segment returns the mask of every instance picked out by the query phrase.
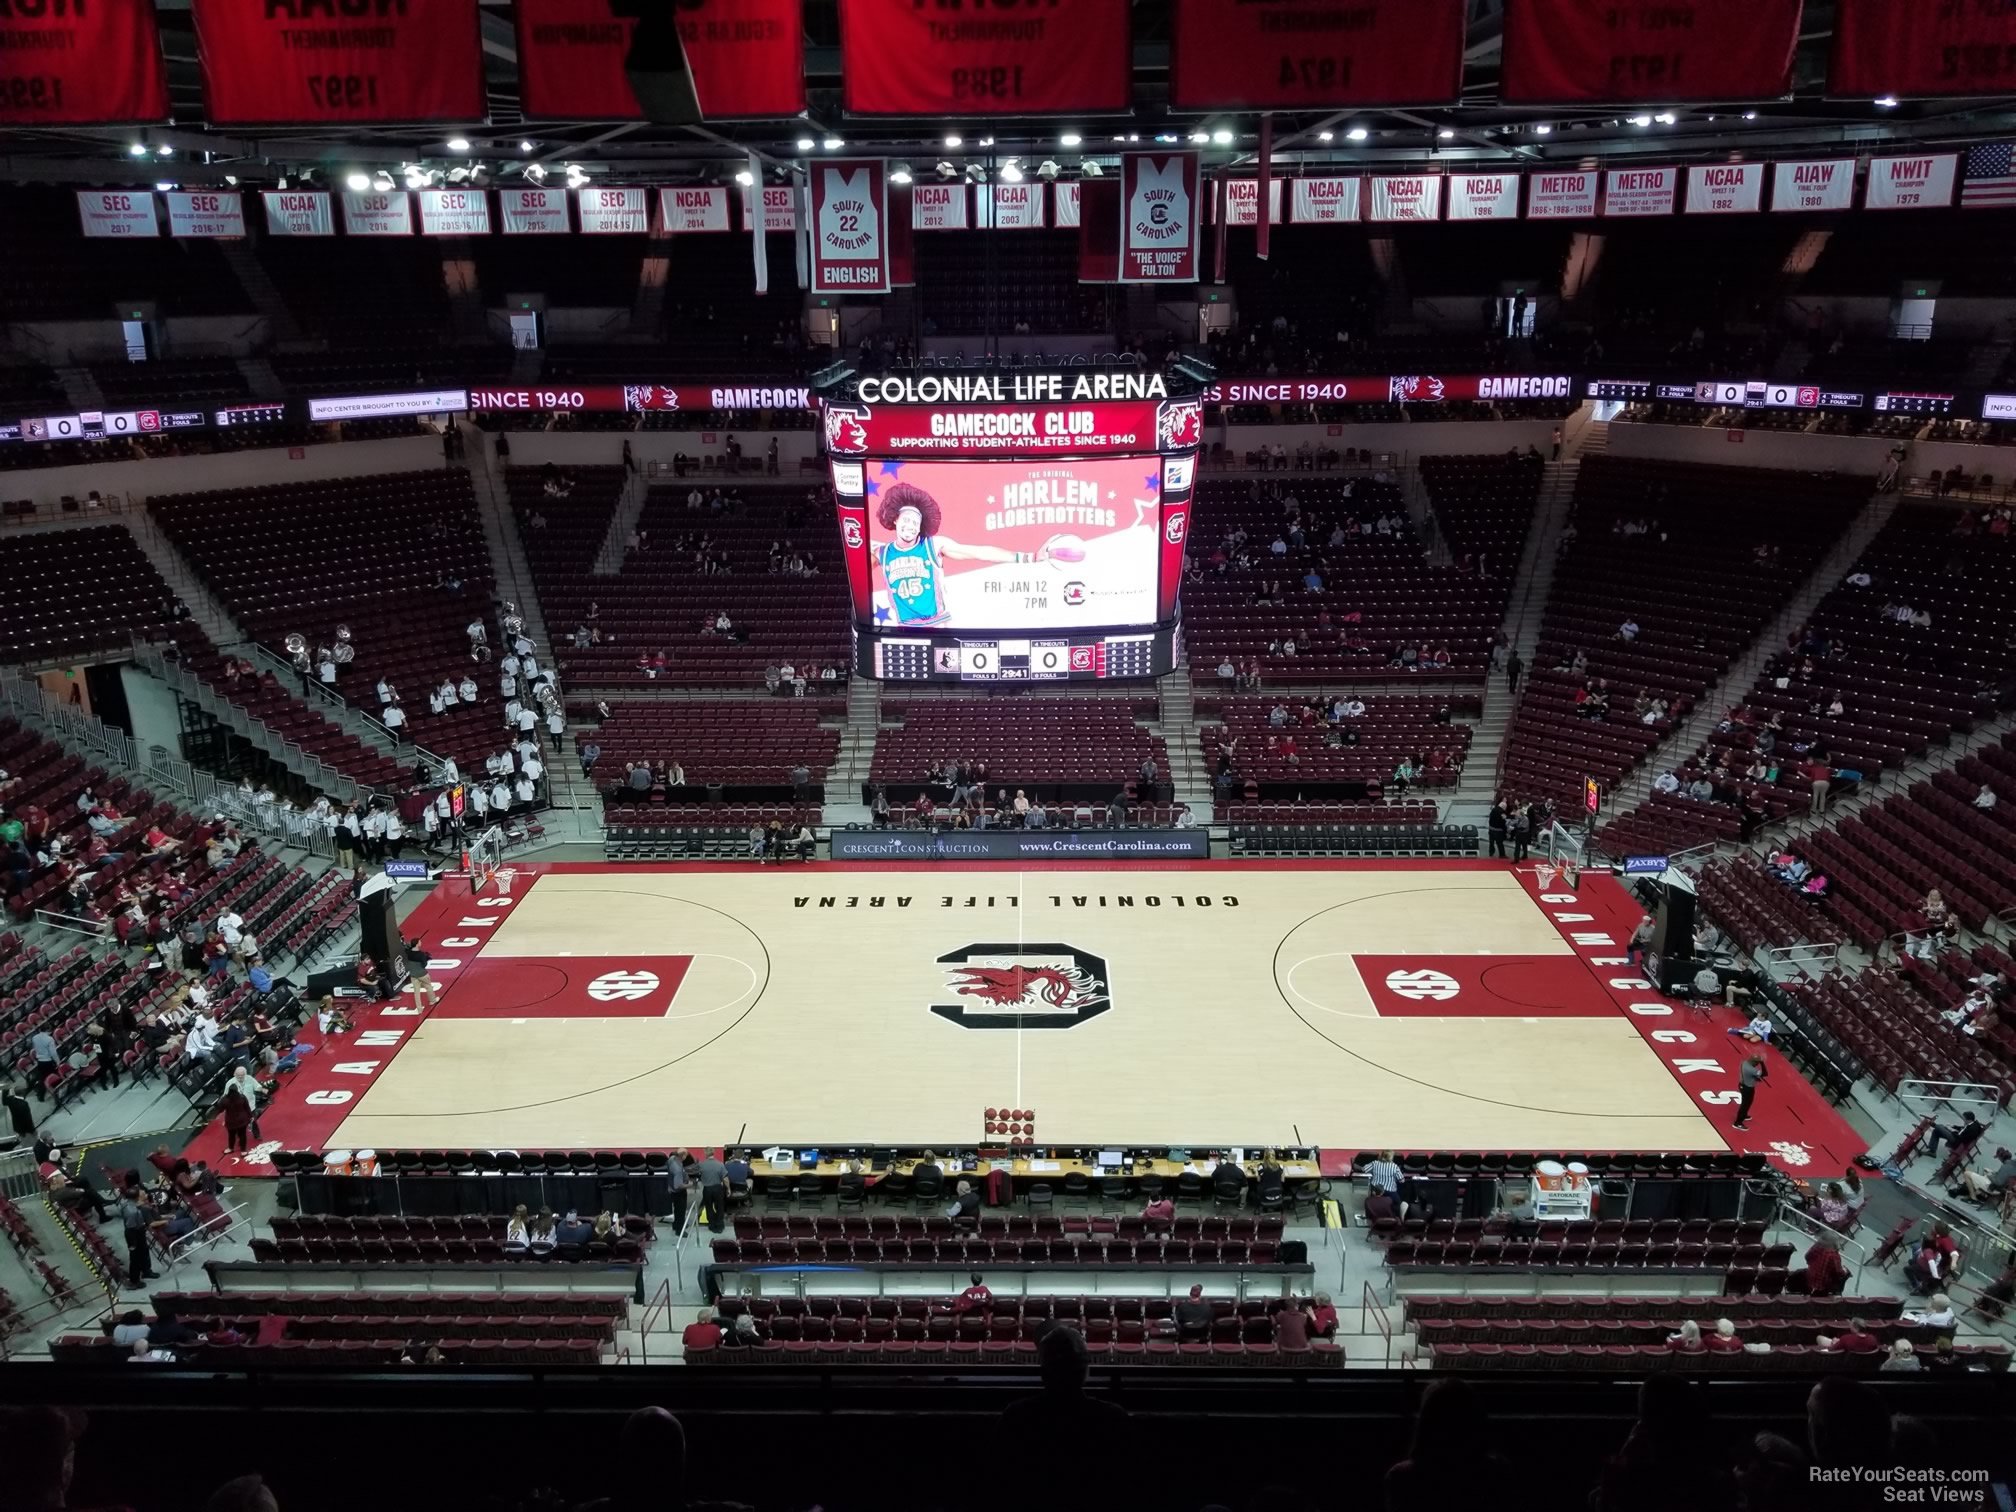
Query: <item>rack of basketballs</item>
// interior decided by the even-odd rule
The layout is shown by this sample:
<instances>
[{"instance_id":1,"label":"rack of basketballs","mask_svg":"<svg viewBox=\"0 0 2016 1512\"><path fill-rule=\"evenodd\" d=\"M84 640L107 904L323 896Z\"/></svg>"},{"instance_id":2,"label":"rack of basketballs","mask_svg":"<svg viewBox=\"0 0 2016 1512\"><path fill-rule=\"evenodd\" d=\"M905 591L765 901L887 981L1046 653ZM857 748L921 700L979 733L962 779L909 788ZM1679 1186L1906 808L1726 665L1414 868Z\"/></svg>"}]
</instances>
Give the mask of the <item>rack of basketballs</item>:
<instances>
[{"instance_id":1,"label":"rack of basketballs","mask_svg":"<svg viewBox=\"0 0 2016 1512\"><path fill-rule=\"evenodd\" d=\"M1006 1137L1010 1152L1034 1149L1036 1128L1034 1110L991 1106L983 1110L983 1134L994 1141Z\"/></svg>"}]
</instances>

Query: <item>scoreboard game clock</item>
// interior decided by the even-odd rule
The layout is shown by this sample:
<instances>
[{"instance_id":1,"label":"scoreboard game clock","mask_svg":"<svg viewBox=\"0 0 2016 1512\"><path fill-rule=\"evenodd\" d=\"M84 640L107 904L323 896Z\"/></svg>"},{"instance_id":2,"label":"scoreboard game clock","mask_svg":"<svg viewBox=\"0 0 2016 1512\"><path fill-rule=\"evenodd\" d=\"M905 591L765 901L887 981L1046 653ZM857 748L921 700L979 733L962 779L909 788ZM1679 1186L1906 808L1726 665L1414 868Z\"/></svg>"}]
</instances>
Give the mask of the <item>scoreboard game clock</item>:
<instances>
[{"instance_id":1,"label":"scoreboard game clock","mask_svg":"<svg viewBox=\"0 0 2016 1512\"><path fill-rule=\"evenodd\" d=\"M895 681L1045 682L1157 676L1175 665L1178 604L1202 426L1202 398L1170 394L1162 375L1106 373L871 377L822 402L822 428L854 613L856 674Z\"/></svg>"}]
</instances>

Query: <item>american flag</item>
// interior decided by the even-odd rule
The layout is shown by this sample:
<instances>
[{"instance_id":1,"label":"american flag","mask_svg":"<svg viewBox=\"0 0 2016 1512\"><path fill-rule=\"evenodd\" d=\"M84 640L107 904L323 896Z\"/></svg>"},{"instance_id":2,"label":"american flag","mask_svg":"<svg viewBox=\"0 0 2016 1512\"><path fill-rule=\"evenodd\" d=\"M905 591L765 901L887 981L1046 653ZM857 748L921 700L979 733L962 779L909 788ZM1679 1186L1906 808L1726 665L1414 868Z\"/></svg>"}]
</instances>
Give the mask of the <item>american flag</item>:
<instances>
[{"instance_id":1,"label":"american flag","mask_svg":"<svg viewBox=\"0 0 2016 1512\"><path fill-rule=\"evenodd\" d=\"M1960 199L1961 207L1986 208L2016 205L2016 144L2003 141L1974 146L1967 153Z\"/></svg>"}]
</instances>

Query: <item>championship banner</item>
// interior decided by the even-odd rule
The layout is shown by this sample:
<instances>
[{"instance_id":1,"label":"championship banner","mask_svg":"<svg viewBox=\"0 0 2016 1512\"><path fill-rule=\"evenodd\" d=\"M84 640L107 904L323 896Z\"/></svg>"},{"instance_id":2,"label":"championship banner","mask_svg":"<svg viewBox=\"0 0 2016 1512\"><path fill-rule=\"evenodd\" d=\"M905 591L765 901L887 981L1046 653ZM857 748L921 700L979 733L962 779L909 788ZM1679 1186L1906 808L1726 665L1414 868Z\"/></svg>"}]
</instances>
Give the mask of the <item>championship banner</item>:
<instances>
[{"instance_id":1,"label":"championship banner","mask_svg":"<svg viewBox=\"0 0 2016 1512\"><path fill-rule=\"evenodd\" d=\"M440 237L490 235L492 230L488 196L483 190L449 189L424 189L418 192L420 229L423 235Z\"/></svg>"},{"instance_id":2,"label":"championship banner","mask_svg":"<svg viewBox=\"0 0 2016 1512\"><path fill-rule=\"evenodd\" d=\"M1123 283L1195 283L1199 277L1198 245L1201 199L1198 157L1193 153L1130 153L1121 155L1119 184L1120 232L1117 280Z\"/></svg>"},{"instance_id":3,"label":"championship banner","mask_svg":"<svg viewBox=\"0 0 2016 1512\"><path fill-rule=\"evenodd\" d=\"M1864 202L1864 209L1918 209L1950 206L1953 200L1958 154L1921 154L1901 157L1871 158Z\"/></svg>"},{"instance_id":4,"label":"championship banner","mask_svg":"<svg viewBox=\"0 0 2016 1512\"><path fill-rule=\"evenodd\" d=\"M1602 213L1606 218L1625 218L1669 215L1675 211L1680 172L1677 167L1640 169L1612 169L1605 173Z\"/></svg>"},{"instance_id":5,"label":"championship banner","mask_svg":"<svg viewBox=\"0 0 2016 1512\"><path fill-rule=\"evenodd\" d=\"M1172 8L1171 104L1178 110L1300 110L1348 107L1449 104L1460 99L1465 40L1465 0L1356 0L1346 9L1332 0L1274 0L1262 6L1247 0L1180 0Z\"/></svg>"},{"instance_id":6,"label":"championship banner","mask_svg":"<svg viewBox=\"0 0 2016 1512\"><path fill-rule=\"evenodd\" d=\"M1448 220L1455 221L1514 220L1519 219L1521 175L1514 173L1451 173L1448 177Z\"/></svg>"},{"instance_id":7,"label":"championship banner","mask_svg":"<svg viewBox=\"0 0 2016 1512\"><path fill-rule=\"evenodd\" d=\"M627 73L626 60L636 20L612 15L610 0L518 0L516 7L518 68L521 109L527 118L639 120L644 116Z\"/></svg>"},{"instance_id":8,"label":"championship banner","mask_svg":"<svg viewBox=\"0 0 2016 1512\"><path fill-rule=\"evenodd\" d=\"M264 191L261 195L268 234L274 236L329 236L335 234L331 193L324 191Z\"/></svg>"},{"instance_id":9,"label":"championship banner","mask_svg":"<svg viewBox=\"0 0 2016 1512\"><path fill-rule=\"evenodd\" d=\"M969 228L968 204L970 198L967 185L960 181L945 183L914 183L911 189L913 230L920 231L964 230Z\"/></svg>"},{"instance_id":10,"label":"championship banner","mask_svg":"<svg viewBox=\"0 0 2016 1512\"><path fill-rule=\"evenodd\" d=\"M1526 0L1505 6L1500 93L1507 104L1570 104L1717 101L1773 98L1789 94L1803 0Z\"/></svg>"},{"instance_id":11,"label":"championship banner","mask_svg":"<svg viewBox=\"0 0 2016 1512\"><path fill-rule=\"evenodd\" d=\"M564 189L528 188L500 188L498 192L504 235L562 235L571 233L572 227L568 211L568 194Z\"/></svg>"},{"instance_id":12,"label":"championship banner","mask_svg":"<svg viewBox=\"0 0 2016 1512\"><path fill-rule=\"evenodd\" d=\"M794 232L797 228L795 189L787 185L766 185L761 187L763 223L762 229L767 232ZM752 224L755 213L751 202L754 189L746 185L742 191L743 228L748 229Z\"/></svg>"},{"instance_id":13,"label":"championship banner","mask_svg":"<svg viewBox=\"0 0 2016 1512\"><path fill-rule=\"evenodd\" d=\"M352 236L407 236L413 233L411 194L404 192L346 192L341 196L345 234Z\"/></svg>"},{"instance_id":14,"label":"championship banner","mask_svg":"<svg viewBox=\"0 0 2016 1512\"><path fill-rule=\"evenodd\" d=\"M1291 200L1293 220L1297 223L1354 223L1360 219L1361 180L1355 176L1320 176L1292 180Z\"/></svg>"},{"instance_id":15,"label":"championship banner","mask_svg":"<svg viewBox=\"0 0 2016 1512\"><path fill-rule=\"evenodd\" d=\"M307 0L192 0L207 118L212 125L322 124L340 122L474 121L484 119L486 106L476 0L400 0L395 4L314 4Z\"/></svg>"},{"instance_id":16,"label":"championship banner","mask_svg":"<svg viewBox=\"0 0 2016 1512\"><path fill-rule=\"evenodd\" d=\"M728 190L724 186L661 187L659 194L661 224L668 234L730 231Z\"/></svg>"},{"instance_id":17,"label":"championship banner","mask_svg":"<svg viewBox=\"0 0 2016 1512\"><path fill-rule=\"evenodd\" d=\"M1599 174L1594 170L1565 171L1551 170L1532 173L1528 180L1526 218L1531 219L1594 218L1597 213Z\"/></svg>"},{"instance_id":18,"label":"championship banner","mask_svg":"<svg viewBox=\"0 0 2016 1512\"><path fill-rule=\"evenodd\" d=\"M979 194L977 207L980 229L1043 229L1045 225L1044 186L1041 181L992 185L992 194Z\"/></svg>"},{"instance_id":19,"label":"championship banner","mask_svg":"<svg viewBox=\"0 0 2016 1512\"><path fill-rule=\"evenodd\" d=\"M650 227L649 190L636 186L599 186L578 190L579 223L582 234L649 234Z\"/></svg>"},{"instance_id":20,"label":"championship banner","mask_svg":"<svg viewBox=\"0 0 2016 1512\"><path fill-rule=\"evenodd\" d=\"M15 4L0 6L0 126L132 124L167 120L170 107L151 0L107 0L86 4Z\"/></svg>"},{"instance_id":21,"label":"championship banner","mask_svg":"<svg viewBox=\"0 0 2016 1512\"><path fill-rule=\"evenodd\" d=\"M815 164L810 171L810 212L812 231L812 293L886 293L892 288L885 164L880 160L857 159Z\"/></svg>"},{"instance_id":22,"label":"championship banner","mask_svg":"<svg viewBox=\"0 0 2016 1512\"><path fill-rule=\"evenodd\" d=\"M1846 210L1852 207L1856 168L1855 160L1844 158L1776 163L1772 165L1773 183L1771 210L1777 212Z\"/></svg>"},{"instance_id":23,"label":"championship banner","mask_svg":"<svg viewBox=\"0 0 2016 1512\"><path fill-rule=\"evenodd\" d=\"M1690 166L1687 171L1685 214L1718 214L1753 213L1762 209L1762 196L1767 164L1752 162L1711 164Z\"/></svg>"},{"instance_id":24,"label":"championship banner","mask_svg":"<svg viewBox=\"0 0 2016 1512\"><path fill-rule=\"evenodd\" d=\"M1067 183L1060 181L1053 185L1053 224L1059 228L1078 228L1081 223L1080 185L1075 181Z\"/></svg>"},{"instance_id":25,"label":"championship banner","mask_svg":"<svg viewBox=\"0 0 2016 1512\"><path fill-rule=\"evenodd\" d=\"M97 238L152 238L160 235L155 197L147 190L89 190L76 192L83 236Z\"/></svg>"},{"instance_id":26,"label":"championship banner","mask_svg":"<svg viewBox=\"0 0 2016 1512\"><path fill-rule=\"evenodd\" d=\"M2016 7L1971 0L1836 0L1828 93L1837 97L2006 95L2016 89Z\"/></svg>"},{"instance_id":27,"label":"championship banner","mask_svg":"<svg viewBox=\"0 0 2016 1512\"><path fill-rule=\"evenodd\" d=\"M673 8L702 117L708 121L793 117L805 111L802 5L799 0L680 0ZM591 117L600 113L592 109L583 113Z\"/></svg>"},{"instance_id":28,"label":"championship banner","mask_svg":"<svg viewBox=\"0 0 2016 1512\"><path fill-rule=\"evenodd\" d=\"M1374 175L1369 178L1369 219L1375 222L1434 221L1439 219L1442 179L1440 174L1416 174L1412 175Z\"/></svg>"},{"instance_id":29,"label":"championship banner","mask_svg":"<svg viewBox=\"0 0 2016 1512\"><path fill-rule=\"evenodd\" d=\"M242 238L245 234L243 196L235 191L171 191L166 193L170 236L180 238Z\"/></svg>"},{"instance_id":30,"label":"championship banner","mask_svg":"<svg viewBox=\"0 0 2016 1512\"><path fill-rule=\"evenodd\" d=\"M924 5L915 0L844 0L840 7L841 67L844 108L849 114L959 117L1126 112L1131 98L1131 49L1127 6L1108 0L1044 0L1040 5L990 6Z\"/></svg>"},{"instance_id":31,"label":"championship banner","mask_svg":"<svg viewBox=\"0 0 2016 1512\"><path fill-rule=\"evenodd\" d=\"M1257 179L1234 178L1220 181L1220 194L1214 197L1214 205L1220 205L1227 226L1256 226L1258 221L1259 185ZM1283 222L1283 178L1271 178L1268 183L1269 224L1278 225Z\"/></svg>"}]
</instances>

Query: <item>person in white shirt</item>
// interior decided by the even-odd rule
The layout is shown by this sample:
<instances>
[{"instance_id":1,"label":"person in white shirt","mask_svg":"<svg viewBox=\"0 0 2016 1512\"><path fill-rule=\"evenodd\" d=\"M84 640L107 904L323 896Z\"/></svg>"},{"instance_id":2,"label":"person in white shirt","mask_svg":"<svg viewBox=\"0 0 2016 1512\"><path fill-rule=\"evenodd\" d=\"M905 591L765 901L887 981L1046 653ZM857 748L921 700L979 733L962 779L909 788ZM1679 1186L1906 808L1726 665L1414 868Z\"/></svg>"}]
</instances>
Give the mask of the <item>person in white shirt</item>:
<instances>
[{"instance_id":1,"label":"person in white shirt","mask_svg":"<svg viewBox=\"0 0 2016 1512\"><path fill-rule=\"evenodd\" d=\"M258 1109L268 1090L253 1077L246 1066L236 1066L226 1087L236 1090L245 1100L256 1118Z\"/></svg>"},{"instance_id":2,"label":"person in white shirt","mask_svg":"<svg viewBox=\"0 0 2016 1512\"><path fill-rule=\"evenodd\" d=\"M337 666L332 656L326 656L318 663L318 677L322 684L326 686L334 685L337 679Z\"/></svg>"},{"instance_id":3,"label":"person in white shirt","mask_svg":"<svg viewBox=\"0 0 2016 1512\"><path fill-rule=\"evenodd\" d=\"M563 749L566 720L564 712L555 707L546 715L546 727L556 753Z\"/></svg>"},{"instance_id":4,"label":"person in white shirt","mask_svg":"<svg viewBox=\"0 0 2016 1512\"><path fill-rule=\"evenodd\" d=\"M1673 771L1667 771L1656 778L1653 785L1656 790L1663 793L1673 793L1679 791L1680 783L1678 777Z\"/></svg>"},{"instance_id":5,"label":"person in white shirt","mask_svg":"<svg viewBox=\"0 0 2016 1512\"><path fill-rule=\"evenodd\" d=\"M490 796L490 805L493 812L501 816L508 813L512 806L512 792L508 783L501 779L494 784Z\"/></svg>"},{"instance_id":6,"label":"person in white shirt","mask_svg":"<svg viewBox=\"0 0 2016 1512\"><path fill-rule=\"evenodd\" d=\"M1359 698L1353 697L1345 700L1342 704L1340 711L1343 717L1350 718L1362 717L1366 711L1366 705Z\"/></svg>"},{"instance_id":7,"label":"person in white shirt","mask_svg":"<svg viewBox=\"0 0 2016 1512\"><path fill-rule=\"evenodd\" d=\"M534 642L524 634L520 633L515 635L511 647L522 657L534 650Z\"/></svg>"},{"instance_id":8,"label":"person in white shirt","mask_svg":"<svg viewBox=\"0 0 2016 1512\"><path fill-rule=\"evenodd\" d=\"M443 760L440 779L444 784L452 784L460 780L459 766L451 755Z\"/></svg>"},{"instance_id":9,"label":"person in white shirt","mask_svg":"<svg viewBox=\"0 0 2016 1512\"><path fill-rule=\"evenodd\" d=\"M527 775L521 773L515 785L515 794L519 803L529 806L536 800L537 790L534 780Z\"/></svg>"},{"instance_id":10,"label":"person in white shirt","mask_svg":"<svg viewBox=\"0 0 2016 1512\"><path fill-rule=\"evenodd\" d=\"M515 718L516 728L522 734L530 734L537 730L539 720L535 711L525 708L521 708Z\"/></svg>"},{"instance_id":11,"label":"person in white shirt","mask_svg":"<svg viewBox=\"0 0 2016 1512\"><path fill-rule=\"evenodd\" d=\"M506 702L503 712L505 724L509 727L515 727L519 713L523 710L523 704L518 700L514 698Z\"/></svg>"},{"instance_id":12,"label":"person in white shirt","mask_svg":"<svg viewBox=\"0 0 2016 1512\"><path fill-rule=\"evenodd\" d=\"M1634 641L1640 632L1640 625L1632 618L1628 617L1620 625L1618 633L1620 639L1628 643Z\"/></svg>"},{"instance_id":13,"label":"person in white shirt","mask_svg":"<svg viewBox=\"0 0 2016 1512\"><path fill-rule=\"evenodd\" d=\"M520 770L522 776L536 783L543 775L544 768L543 763L537 756L530 756L523 760Z\"/></svg>"},{"instance_id":14,"label":"person in white shirt","mask_svg":"<svg viewBox=\"0 0 2016 1512\"><path fill-rule=\"evenodd\" d=\"M383 712L383 721L386 727L398 740L404 738L402 733L407 722L404 712L397 704L386 706Z\"/></svg>"},{"instance_id":15,"label":"person in white shirt","mask_svg":"<svg viewBox=\"0 0 2016 1512\"><path fill-rule=\"evenodd\" d=\"M515 675L507 671L500 676L499 685L500 694L507 700L515 700L518 692L518 680Z\"/></svg>"},{"instance_id":16,"label":"person in white shirt","mask_svg":"<svg viewBox=\"0 0 2016 1512\"><path fill-rule=\"evenodd\" d=\"M452 705L457 701L458 695L457 685L453 679L445 677L437 691L437 695L444 706Z\"/></svg>"},{"instance_id":17,"label":"person in white shirt","mask_svg":"<svg viewBox=\"0 0 2016 1512\"><path fill-rule=\"evenodd\" d=\"M518 655L514 652L506 655L500 664L500 672L515 677L520 673L521 665Z\"/></svg>"},{"instance_id":18,"label":"person in white shirt","mask_svg":"<svg viewBox=\"0 0 2016 1512\"><path fill-rule=\"evenodd\" d=\"M541 674L541 668L535 657L528 651L521 657L521 671L523 676L530 680L537 680Z\"/></svg>"},{"instance_id":19,"label":"person in white shirt","mask_svg":"<svg viewBox=\"0 0 2016 1512\"><path fill-rule=\"evenodd\" d=\"M466 676L461 681L457 689L461 703L472 704L477 702L479 694L477 685L472 677Z\"/></svg>"},{"instance_id":20,"label":"person in white shirt","mask_svg":"<svg viewBox=\"0 0 2016 1512\"><path fill-rule=\"evenodd\" d=\"M1998 800L1998 796L1992 786L1984 783L1972 802L1977 809L1985 811L1994 809Z\"/></svg>"},{"instance_id":21,"label":"person in white shirt","mask_svg":"<svg viewBox=\"0 0 2016 1512\"><path fill-rule=\"evenodd\" d=\"M445 712L447 707L442 698L438 689L429 694L429 713L437 716Z\"/></svg>"},{"instance_id":22,"label":"person in white shirt","mask_svg":"<svg viewBox=\"0 0 2016 1512\"><path fill-rule=\"evenodd\" d=\"M404 823L396 810L387 810L385 814L385 840L390 856L396 860L400 857L406 833Z\"/></svg>"},{"instance_id":23,"label":"person in white shirt","mask_svg":"<svg viewBox=\"0 0 2016 1512\"><path fill-rule=\"evenodd\" d=\"M205 1011L193 1020L188 1029L184 1042L184 1052L188 1057L198 1059L205 1058L216 1051L217 1045L217 1025L214 1019Z\"/></svg>"},{"instance_id":24,"label":"person in white shirt","mask_svg":"<svg viewBox=\"0 0 2016 1512\"><path fill-rule=\"evenodd\" d=\"M469 811L477 822L481 822L488 813L488 791L483 783L470 783L466 797Z\"/></svg>"},{"instance_id":25,"label":"person in white shirt","mask_svg":"<svg viewBox=\"0 0 2016 1512\"><path fill-rule=\"evenodd\" d=\"M482 619L474 619L467 625L467 636L473 648L479 646L487 646L487 629Z\"/></svg>"},{"instance_id":26,"label":"person in white shirt","mask_svg":"<svg viewBox=\"0 0 2016 1512\"><path fill-rule=\"evenodd\" d=\"M1769 1043L1774 1027L1771 1019L1760 1012L1741 1028L1732 1027L1727 1030L1728 1035L1756 1044Z\"/></svg>"},{"instance_id":27,"label":"person in white shirt","mask_svg":"<svg viewBox=\"0 0 2016 1512\"><path fill-rule=\"evenodd\" d=\"M390 705L395 699L395 689L386 678L381 677L376 686L376 691L382 705Z\"/></svg>"},{"instance_id":28,"label":"person in white shirt","mask_svg":"<svg viewBox=\"0 0 2016 1512\"><path fill-rule=\"evenodd\" d=\"M1900 1316L1901 1321L1911 1324L1936 1328L1952 1328L1956 1326L1956 1317L1947 1294L1935 1293L1928 1298L1926 1308L1903 1312Z\"/></svg>"}]
</instances>

